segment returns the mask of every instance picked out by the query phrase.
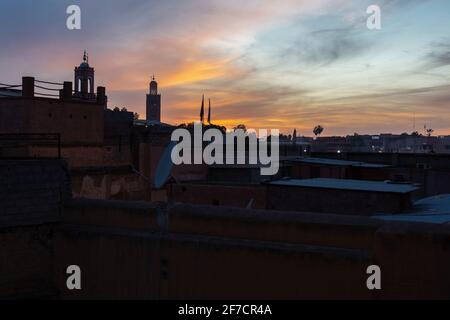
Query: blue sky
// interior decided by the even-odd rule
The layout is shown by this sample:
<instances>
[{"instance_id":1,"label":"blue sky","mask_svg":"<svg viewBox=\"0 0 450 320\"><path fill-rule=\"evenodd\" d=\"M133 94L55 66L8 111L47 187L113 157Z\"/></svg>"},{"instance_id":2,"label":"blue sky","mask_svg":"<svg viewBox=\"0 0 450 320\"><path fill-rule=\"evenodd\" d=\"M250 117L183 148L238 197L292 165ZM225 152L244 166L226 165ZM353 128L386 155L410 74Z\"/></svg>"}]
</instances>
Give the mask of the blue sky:
<instances>
[{"instance_id":1,"label":"blue sky","mask_svg":"<svg viewBox=\"0 0 450 320\"><path fill-rule=\"evenodd\" d=\"M242 123L253 128L277 128L290 133L295 128L302 134L311 136L314 125L322 124L327 135L338 134L396 132L412 132L414 114L418 131L424 124L435 129L437 134L450 134L450 2L443 0L385 0L381 1L307 0L259 1L171 0L161 1L127 0L118 1L96 0L73 1L51 0L3 0L0 4L0 36L2 43L0 54L0 82L18 82L24 74L47 80L71 80L74 66L80 62L84 48L89 51L91 64L96 68L96 83L107 87L110 106L124 106L144 116L145 96L150 76L156 74L163 97L163 120L172 123L192 121L197 117L202 93L213 100L213 119L229 127ZM82 30L70 31L65 28L66 9L69 4L78 4L82 11ZM380 5L382 16L382 30L368 30L366 26L366 8L373 4Z\"/></svg>"}]
</instances>

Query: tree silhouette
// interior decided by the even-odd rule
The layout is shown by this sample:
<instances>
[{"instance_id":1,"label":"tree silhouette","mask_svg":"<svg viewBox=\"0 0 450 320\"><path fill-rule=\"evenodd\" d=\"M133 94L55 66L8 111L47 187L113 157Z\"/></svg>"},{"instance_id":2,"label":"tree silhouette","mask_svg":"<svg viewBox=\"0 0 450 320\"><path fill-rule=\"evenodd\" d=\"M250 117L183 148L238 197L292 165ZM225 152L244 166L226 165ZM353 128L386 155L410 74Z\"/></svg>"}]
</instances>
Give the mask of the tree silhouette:
<instances>
[{"instance_id":1,"label":"tree silhouette","mask_svg":"<svg viewBox=\"0 0 450 320\"><path fill-rule=\"evenodd\" d=\"M316 137L321 135L324 130L324 129L321 125L317 125L313 130L313 134L314 133Z\"/></svg>"}]
</instances>

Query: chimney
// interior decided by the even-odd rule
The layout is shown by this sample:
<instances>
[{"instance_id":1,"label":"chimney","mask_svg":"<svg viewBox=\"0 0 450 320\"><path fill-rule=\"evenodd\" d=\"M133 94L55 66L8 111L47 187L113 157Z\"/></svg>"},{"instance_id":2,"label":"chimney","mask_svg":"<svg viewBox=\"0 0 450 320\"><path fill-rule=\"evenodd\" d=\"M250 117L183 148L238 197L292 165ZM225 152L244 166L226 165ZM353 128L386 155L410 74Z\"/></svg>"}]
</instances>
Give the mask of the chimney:
<instances>
[{"instance_id":1,"label":"chimney","mask_svg":"<svg viewBox=\"0 0 450 320\"><path fill-rule=\"evenodd\" d=\"M102 105L106 105L107 100L106 99L106 88L104 87L99 86L98 88L97 86L97 104Z\"/></svg>"},{"instance_id":2,"label":"chimney","mask_svg":"<svg viewBox=\"0 0 450 320\"><path fill-rule=\"evenodd\" d=\"M35 81L34 77L23 77L22 80L22 96L26 98L32 98L34 97Z\"/></svg>"},{"instance_id":3,"label":"chimney","mask_svg":"<svg viewBox=\"0 0 450 320\"><path fill-rule=\"evenodd\" d=\"M60 90L60 100L65 101L71 101L72 99L72 82L67 82L67 81L63 83L63 88L64 89Z\"/></svg>"}]
</instances>

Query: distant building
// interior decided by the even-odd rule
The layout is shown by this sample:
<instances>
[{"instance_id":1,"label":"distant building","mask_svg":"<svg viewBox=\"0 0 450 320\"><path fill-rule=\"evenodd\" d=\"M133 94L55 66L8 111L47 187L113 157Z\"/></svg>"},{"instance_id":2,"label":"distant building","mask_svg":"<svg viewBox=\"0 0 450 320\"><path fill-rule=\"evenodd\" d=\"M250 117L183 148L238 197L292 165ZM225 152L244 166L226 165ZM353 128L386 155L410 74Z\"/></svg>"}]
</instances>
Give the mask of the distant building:
<instances>
[{"instance_id":1,"label":"distant building","mask_svg":"<svg viewBox=\"0 0 450 320\"><path fill-rule=\"evenodd\" d=\"M158 92L158 85L156 81L155 82L155 77L153 76L149 86L150 88L149 94L147 94L146 109L146 120L149 121L149 120L154 121L160 122L161 120L161 96Z\"/></svg>"},{"instance_id":2,"label":"distant building","mask_svg":"<svg viewBox=\"0 0 450 320\"><path fill-rule=\"evenodd\" d=\"M428 136L417 134L391 134L372 135L360 135L356 134L343 137L319 137L312 142L312 152L326 152L343 153L348 152L401 153L450 153L450 137L446 136Z\"/></svg>"},{"instance_id":3,"label":"distant building","mask_svg":"<svg viewBox=\"0 0 450 320\"><path fill-rule=\"evenodd\" d=\"M39 80L32 77L24 77L21 85L15 85L0 89L0 157L53 157L57 155L67 159L71 169L76 168L103 168L107 166L125 166L131 164L131 140L133 124L133 112L127 112L125 108L113 111L107 108L107 99L105 87L97 87L97 92L94 91L94 68L89 65L86 51L81 64L74 68L74 77L75 83L69 82L59 83Z\"/></svg>"},{"instance_id":4,"label":"distant building","mask_svg":"<svg viewBox=\"0 0 450 320\"><path fill-rule=\"evenodd\" d=\"M58 151L63 157L69 159L69 166L91 166L102 162L103 158L104 128L104 111L107 107L106 87L97 87L97 92L94 92L94 69L90 67L87 61L87 54L85 53L81 65L75 68L74 77L76 81L75 86L70 82L58 83L39 80L32 77L23 77L21 85L9 86L0 90L0 134L3 134L0 152L3 156L38 157L51 157L56 155ZM58 135L58 142L49 143L38 141L30 134L36 134L42 136L50 134Z\"/></svg>"},{"instance_id":5,"label":"distant building","mask_svg":"<svg viewBox=\"0 0 450 320\"><path fill-rule=\"evenodd\" d=\"M412 198L419 189L417 185L406 183L398 183L362 180L340 179L327 179L323 178L299 180L295 179L283 179L260 183L256 183L249 180L251 172L244 173L242 168L241 176L244 176L241 182L201 181L188 181L171 184L173 201L183 203L245 208L253 207L258 209L299 212L330 213L346 215L367 216L377 214L401 214L412 207Z\"/></svg>"},{"instance_id":6,"label":"distant building","mask_svg":"<svg viewBox=\"0 0 450 320\"><path fill-rule=\"evenodd\" d=\"M319 178L315 179L296 180L298 179L272 181L268 183L267 198L267 209L310 212L342 214L347 215L371 215L379 213L394 214L399 214L412 207L412 193L420 189L416 185L410 184L360 180Z\"/></svg>"},{"instance_id":7,"label":"distant building","mask_svg":"<svg viewBox=\"0 0 450 320\"><path fill-rule=\"evenodd\" d=\"M386 165L335 159L303 157L287 158L285 162L291 166L290 176L295 179L329 178L342 179L367 180L380 181L389 180L390 177L389 172L390 166Z\"/></svg>"},{"instance_id":8,"label":"distant building","mask_svg":"<svg viewBox=\"0 0 450 320\"><path fill-rule=\"evenodd\" d=\"M74 74L74 78L75 90L74 97L83 99L88 100L95 100L94 81L94 72L95 74L94 68L91 67L88 62L88 56L85 50L83 60L79 67L75 67Z\"/></svg>"}]
</instances>

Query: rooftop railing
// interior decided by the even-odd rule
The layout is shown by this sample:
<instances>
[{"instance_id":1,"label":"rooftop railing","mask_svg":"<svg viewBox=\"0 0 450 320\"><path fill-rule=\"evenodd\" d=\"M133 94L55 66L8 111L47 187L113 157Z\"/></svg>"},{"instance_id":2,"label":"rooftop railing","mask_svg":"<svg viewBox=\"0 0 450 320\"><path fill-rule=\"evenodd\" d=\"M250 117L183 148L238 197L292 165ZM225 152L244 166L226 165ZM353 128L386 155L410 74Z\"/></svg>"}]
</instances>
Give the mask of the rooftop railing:
<instances>
[{"instance_id":1,"label":"rooftop railing","mask_svg":"<svg viewBox=\"0 0 450 320\"><path fill-rule=\"evenodd\" d=\"M103 105L106 105L107 98L106 97L106 91L105 87L97 86L97 93L84 93L73 90L72 82L66 81L62 83L38 80L33 77L22 77L22 84L12 84L0 83L0 98L15 98L19 97L26 98L33 98L38 97L43 98L58 99L62 101L69 101L76 100L74 101L92 102Z\"/></svg>"}]
</instances>

